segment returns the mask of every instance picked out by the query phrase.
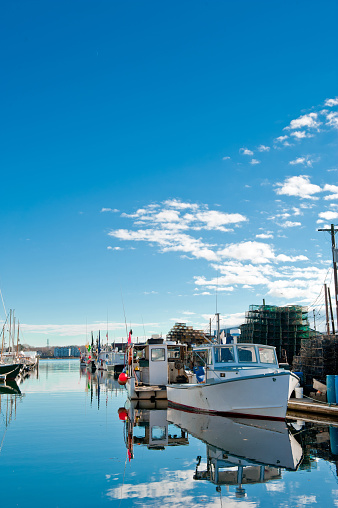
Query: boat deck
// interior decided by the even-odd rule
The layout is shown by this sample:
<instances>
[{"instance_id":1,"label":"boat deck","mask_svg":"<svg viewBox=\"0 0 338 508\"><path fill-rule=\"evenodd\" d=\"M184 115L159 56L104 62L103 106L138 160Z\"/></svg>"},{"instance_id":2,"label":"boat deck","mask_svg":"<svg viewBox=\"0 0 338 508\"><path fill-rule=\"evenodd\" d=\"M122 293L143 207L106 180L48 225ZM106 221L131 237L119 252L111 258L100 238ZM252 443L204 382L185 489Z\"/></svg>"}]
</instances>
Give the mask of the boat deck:
<instances>
[{"instance_id":1,"label":"boat deck","mask_svg":"<svg viewBox=\"0 0 338 508\"><path fill-rule=\"evenodd\" d=\"M166 400L167 398L167 391L166 386L162 385L154 385L150 386L144 385L137 385L139 386L135 386L134 391L136 396L138 400L146 400L153 399L157 400L161 399L162 400Z\"/></svg>"}]
</instances>

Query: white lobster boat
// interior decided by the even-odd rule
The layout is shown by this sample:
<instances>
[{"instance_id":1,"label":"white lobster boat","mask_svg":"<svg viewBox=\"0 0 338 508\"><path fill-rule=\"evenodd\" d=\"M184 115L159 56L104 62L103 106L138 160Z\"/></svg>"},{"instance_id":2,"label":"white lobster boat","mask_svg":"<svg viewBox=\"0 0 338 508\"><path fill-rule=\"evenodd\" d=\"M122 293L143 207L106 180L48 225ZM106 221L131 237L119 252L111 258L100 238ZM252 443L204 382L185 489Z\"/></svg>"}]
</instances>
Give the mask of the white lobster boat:
<instances>
[{"instance_id":1,"label":"white lobster boat","mask_svg":"<svg viewBox=\"0 0 338 508\"><path fill-rule=\"evenodd\" d=\"M96 366L97 370L102 370L104 371L120 373L123 369L125 365L125 353L122 351L118 351L117 349L113 350L107 350L103 349L98 355L96 362Z\"/></svg>"},{"instance_id":2,"label":"white lobster boat","mask_svg":"<svg viewBox=\"0 0 338 508\"><path fill-rule=\"evenodd\" d=\"M199 412L237 417L265 418L281 420L285 419L288 400L292 392L299 382L299 378L292 372L279 368L275 348L271 346L255 344L232 344L226 345L214 344L201 347L197 347L193 349L194 356L199 364L199 369L195 369L197 383L167 384L167 397L169 405L176 407Z\"/></svg>"}]
</instances>

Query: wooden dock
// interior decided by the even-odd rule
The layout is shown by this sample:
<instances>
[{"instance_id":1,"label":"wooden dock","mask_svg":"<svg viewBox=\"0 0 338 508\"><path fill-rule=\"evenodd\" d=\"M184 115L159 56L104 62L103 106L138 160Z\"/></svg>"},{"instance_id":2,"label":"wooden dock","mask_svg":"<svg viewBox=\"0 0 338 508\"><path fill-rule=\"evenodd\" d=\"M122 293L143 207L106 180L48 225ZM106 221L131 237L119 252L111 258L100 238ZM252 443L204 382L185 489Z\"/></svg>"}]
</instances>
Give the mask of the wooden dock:
<instances>
[{"instance_id":1,"label":"wooden dock","mask_svg":"<svg viewBox=\"0 0 338 508\"><path fill-rule=\"evenodd\" d=\"M307 398L297 399L293 398L288 401L287 417L292 417L311 421L315 419L317 422L319 417L321 421L338 425L338 405L334 405L326 403L314 401L314 400Z\"/></svg>"}]
</instances>

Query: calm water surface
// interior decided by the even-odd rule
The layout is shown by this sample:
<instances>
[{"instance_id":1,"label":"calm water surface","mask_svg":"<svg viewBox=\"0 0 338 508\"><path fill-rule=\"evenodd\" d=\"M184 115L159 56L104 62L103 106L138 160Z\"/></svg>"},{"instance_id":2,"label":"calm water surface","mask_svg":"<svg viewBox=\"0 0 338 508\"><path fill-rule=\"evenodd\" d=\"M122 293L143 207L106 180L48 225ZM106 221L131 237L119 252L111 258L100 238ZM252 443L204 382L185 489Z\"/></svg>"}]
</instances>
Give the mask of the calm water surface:
<instances>
[{"instance_id":1,"label":"calm water surface","mask_svg":"<svg viewBox=\"0 0 338 508\"><path fill-rule=\"evenodd\" d=\"M19 387L22 395L6 394L1 386L1 433L0 437L1 507L67 507L138 506L211 507L219 506L244 508L265 507L338 507L338 427L295 421L281 424L195 415L162 407L141 408L128 404L125 390L113 378L102 373L90 375L80 370L79 361L52 360L40 362L39 372L22 381Z\"/></svg>"}]
</instances>

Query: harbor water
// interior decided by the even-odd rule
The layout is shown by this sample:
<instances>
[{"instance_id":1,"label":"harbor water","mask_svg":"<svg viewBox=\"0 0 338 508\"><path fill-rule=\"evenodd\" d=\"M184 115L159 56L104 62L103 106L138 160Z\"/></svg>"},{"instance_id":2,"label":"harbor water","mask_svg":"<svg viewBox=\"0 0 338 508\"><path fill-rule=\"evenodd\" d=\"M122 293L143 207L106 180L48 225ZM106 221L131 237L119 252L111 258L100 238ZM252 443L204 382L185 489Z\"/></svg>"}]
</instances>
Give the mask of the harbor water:
<instances>
[{"instance_id":1,"label":"harbor water","mask_svg":"<svg viewBox=\"0 0 338 508\"><path fill-rule=\"evenodd\" d=\"M39 508L136 507L236 507L241 508L284 507L338 507L338 426L299 420L277 422L224 418L184 412L165 407L166 403L144 402L141 406L128 402L126 391L113 376L102 371L93 374L81 369L78 360L40 360L39 371L22 380L19 386L0 384L1 404L0 467L2 483L1 504L5 507Z\"/></svg>"}]
</instances>

